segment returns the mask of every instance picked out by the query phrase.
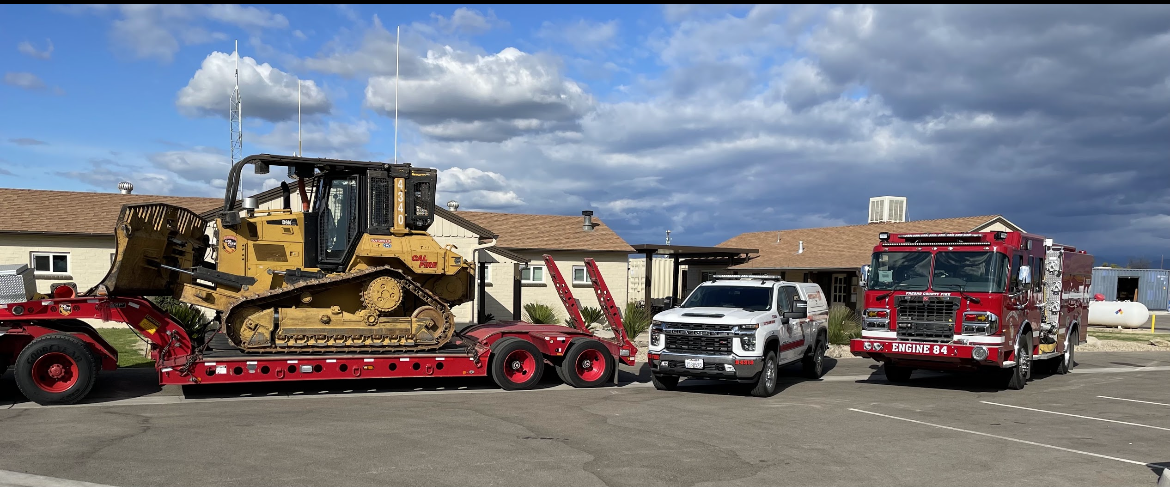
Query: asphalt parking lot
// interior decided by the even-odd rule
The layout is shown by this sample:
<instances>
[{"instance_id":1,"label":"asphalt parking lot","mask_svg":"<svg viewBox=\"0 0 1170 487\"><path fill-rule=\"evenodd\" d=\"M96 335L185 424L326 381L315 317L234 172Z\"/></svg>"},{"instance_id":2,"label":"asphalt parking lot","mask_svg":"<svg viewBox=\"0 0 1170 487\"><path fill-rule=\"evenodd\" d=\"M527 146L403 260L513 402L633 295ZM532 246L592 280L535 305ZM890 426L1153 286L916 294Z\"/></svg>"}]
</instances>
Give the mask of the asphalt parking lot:
<instances>
[{"instance_id":1,"label":"asphalt parking lot","mask_svg":"<svg viewBox=\"0 0 1170 487\"><path fill-rule=\"evenodd\" d=\"M802 381L791 368L776 397L751 398L743 386L711 381L683 381L675 392L655 391L639 368L625 370L618 386L573 390L549 374L539 390L503 392L484 380L338 381L257 386L197 386L184 388L151 386L152 370L125 370L106 375L86 405L44 407L26 402L17 392L10 372L0 384L0 485L66 485L64 479L110 485L756 485L1154 485L1170 461L1170 354L1159 352L1107 353L1078 353L1078 368L1068 376L1038 376L1022 391L997 390L975 376L922 373L907 385L888 384L874 362L860 359L826 360L831 369L822 381Z\"/></svg>"}]
</instances>

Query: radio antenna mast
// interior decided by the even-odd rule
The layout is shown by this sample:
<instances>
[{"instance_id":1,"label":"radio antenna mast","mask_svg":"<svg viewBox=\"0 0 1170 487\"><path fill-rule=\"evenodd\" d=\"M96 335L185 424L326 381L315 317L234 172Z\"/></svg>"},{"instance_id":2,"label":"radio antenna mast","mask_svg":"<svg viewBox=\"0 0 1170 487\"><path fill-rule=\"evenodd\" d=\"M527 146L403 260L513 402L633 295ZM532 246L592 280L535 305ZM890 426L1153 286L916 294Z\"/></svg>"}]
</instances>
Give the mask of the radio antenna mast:
<instances>
[{"instance_id":1,"label":"radio antenna mast","mask_svg":"<svg viewBox=\"0 0 1170 487\"><path fill-rule=\"evenodd\" d=\"M401 27L398 25L396 36L396 63L395 86L395 120L394 125L395 129L394 136L394 163L397 163L397 144L398 122L398 91L399 69L399 53L400 33Z\"/></svg>"},{"instance_id":2,"label":"radio antenna mast","mask_svg":"<svg viewBox=\"0 0 1170 487\"><path fill-rule=\"evenodd\" d=\"M238 161L242 158L243 137L242 128L242 102L240 94L238 64L239 57L238 52L238 40L236 40L233 55L235 63L235 84L233 92L230 96L229 101L229 118L231 133L230 150L231 162L233 166Z\"/></svg>"}]
</instances>

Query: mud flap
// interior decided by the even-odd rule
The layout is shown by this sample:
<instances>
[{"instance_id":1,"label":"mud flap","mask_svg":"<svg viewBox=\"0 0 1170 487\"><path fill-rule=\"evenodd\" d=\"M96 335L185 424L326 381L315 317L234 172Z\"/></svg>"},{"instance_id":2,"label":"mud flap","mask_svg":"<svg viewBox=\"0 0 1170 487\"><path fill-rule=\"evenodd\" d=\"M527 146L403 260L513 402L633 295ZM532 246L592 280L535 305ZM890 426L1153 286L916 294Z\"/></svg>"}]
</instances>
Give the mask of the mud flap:
<instances>
[{"instance_id":1,"label":"mud flap","mask_svg":"<svg viewBox=\"0 0 1170 487\"><path fill-rule=\"evenodd\" d=\"M116 243L115 259L106 276L85 294L104 293L111 296L153 296L174 295L180 284L191 283L191 278L188 274L164 268L188 269L202 264L209 242L205 234L207 223L194 212L185 208L161 203L134 205L123 205L114 232Z\"/></svg>"}]
</instances>

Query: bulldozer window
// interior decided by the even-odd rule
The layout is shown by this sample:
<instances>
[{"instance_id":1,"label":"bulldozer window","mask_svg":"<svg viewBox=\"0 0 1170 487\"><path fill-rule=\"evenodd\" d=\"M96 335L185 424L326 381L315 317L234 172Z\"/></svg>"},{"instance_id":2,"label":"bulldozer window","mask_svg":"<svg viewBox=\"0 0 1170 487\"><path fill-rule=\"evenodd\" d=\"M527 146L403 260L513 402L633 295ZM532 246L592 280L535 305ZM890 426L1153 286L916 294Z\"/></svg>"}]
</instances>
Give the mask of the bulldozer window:
<instances>
[{"instance_id":1,"label":"bulldozer window","mask_svg":"<svg viewBox=\"0 0 1170 487\"><path fill-rule=\"evenodd\" d=\"M350 242L357 230L357 207L358 175L330 179L326 183L325 196L321 210L322 234L321 244L322 250L320 259L324 261L337 262L344 258Z\"/></svg>"}]
</instances>

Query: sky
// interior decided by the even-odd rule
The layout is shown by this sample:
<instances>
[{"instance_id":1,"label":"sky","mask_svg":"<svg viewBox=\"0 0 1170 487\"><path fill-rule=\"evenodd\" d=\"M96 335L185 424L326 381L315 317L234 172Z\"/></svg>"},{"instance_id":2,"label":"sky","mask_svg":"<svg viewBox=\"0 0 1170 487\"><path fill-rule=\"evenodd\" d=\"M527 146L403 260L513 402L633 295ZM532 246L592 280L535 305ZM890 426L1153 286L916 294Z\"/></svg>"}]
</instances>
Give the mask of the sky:
<instances>
[{"instance_id":1,"label":"sky","mask_svg":"<svg viewBox=\"0 0 1170 487\"><path fill-rule=\"evenodd\" d=\"M590 210L631 244L664 242L667 229L675 245L715 245L743 232L866 223L870 196L906 196L909 220L1001 214L1025 229L1089 251L1101 262L1144 256L1157 266L1170 248L1170 11L1167 5L1103 6L873 6L679 5L581 6L126 5L72 6L0 6L0 114L0 187L115 192L119 181L132 181L135 193L221 197L230 160L229 96L234 85L237 41L245 153L296 154L299 80L303 155L402 162L439 169L439 204L455 199L463 210L574 215ZM276 174L246 177L243 188L254 192L279 184Z\"/></svg>"}]
</instances>

